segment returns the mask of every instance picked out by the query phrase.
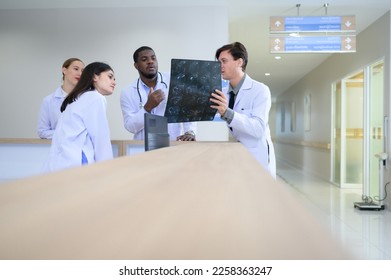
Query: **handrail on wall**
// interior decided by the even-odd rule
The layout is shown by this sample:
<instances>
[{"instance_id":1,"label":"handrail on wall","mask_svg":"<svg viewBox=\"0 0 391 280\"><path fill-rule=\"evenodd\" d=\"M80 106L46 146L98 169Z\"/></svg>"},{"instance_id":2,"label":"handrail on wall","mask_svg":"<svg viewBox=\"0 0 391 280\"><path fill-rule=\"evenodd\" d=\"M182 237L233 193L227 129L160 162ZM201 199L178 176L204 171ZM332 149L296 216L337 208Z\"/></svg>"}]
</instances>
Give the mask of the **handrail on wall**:
<instances>
[{"instance_id":1,"label":"handrail on wall","mask_svg":"<svg viewBox=\"0 0 391 280\"><path fill-rule=\"evenodd\" d=\"M277 143L293 145L304 147L316 148L319 149L330 150L331 148L331 144L329 143L316 142L304 141L300 140L300 141L289 140L283 139L273 139L273 142Z\"/></svg>"},{"instance_id":2,"label":"handrail on wall","mask_svg":"<svg viewBox=\"0 0 391 280\"><path fill-rule=\"evenodd\" d=\"M0 144L42 144L46 145L51 143L51 139L30 138L0 138ZM126 149L127 145L144 145L144 142L140 140L111 140L112 145L114 145L118 146L118 156L122 156L126 155Z\"/></svg>"}]
</instances>

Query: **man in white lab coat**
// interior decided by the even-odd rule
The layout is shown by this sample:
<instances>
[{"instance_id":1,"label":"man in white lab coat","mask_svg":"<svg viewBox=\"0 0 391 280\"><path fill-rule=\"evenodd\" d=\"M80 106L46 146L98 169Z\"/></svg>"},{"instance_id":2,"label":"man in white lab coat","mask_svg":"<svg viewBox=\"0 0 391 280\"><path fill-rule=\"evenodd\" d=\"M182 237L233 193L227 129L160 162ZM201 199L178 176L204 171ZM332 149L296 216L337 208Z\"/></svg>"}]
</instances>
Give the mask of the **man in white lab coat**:
<instances>
[{"instance_id":1,"label":"man in white lab coat","mask_svg":"<svg viewBox=\"0 0 391 280\"><path fill-rule=\"evenodd\" d=\"M144 140L144 114L147 113L163 116L166 108L169 88L169 82L170 78L168 74L159 72L158 69L158 61L155 53L153 49L147 46L142 46L135 51L133 56L134 62L134 67L139 71L139 78L122 90L120 98L120 102L123 115L124 127L130 132L134 134L133 140ZM196 123L190 122L186 123L172 123L168 124L168 131L171 141L196 141Z\"/></svg>"},{"instance_id":2,"label":"man in white lab coat","mask_svg":"<svg viewBox=\"0 0 391 280\"><path fill-rule=\"evenodd\" d=\"M271 105L271 96L269 88L264 84L254 80L248 75L245 72L248 60L248 55L245 46L238 42L225 45L216 51L216 58L221 62L222 74L222 78L229 81L229 86L221 91L217 90L213 93L211 100L215 104L210 107L217 109L223 120L225 120L230 130L233 137L244 145L250 152L273 177L276 178L276 167L274 149L271 139L270 131L268 122Z\"/></svg>"}]
</instances>

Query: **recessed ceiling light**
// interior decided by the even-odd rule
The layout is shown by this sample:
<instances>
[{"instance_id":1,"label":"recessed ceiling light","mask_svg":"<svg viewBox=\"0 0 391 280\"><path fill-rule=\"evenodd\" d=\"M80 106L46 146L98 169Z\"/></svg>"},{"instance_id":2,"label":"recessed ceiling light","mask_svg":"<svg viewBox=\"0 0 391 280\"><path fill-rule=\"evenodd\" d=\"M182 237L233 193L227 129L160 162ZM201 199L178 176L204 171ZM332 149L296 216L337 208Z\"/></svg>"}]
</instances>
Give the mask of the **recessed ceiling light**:
<instances>
[{"instance_id":1,"label":"recessed ceiling light","mask_svg":"<svg viewBox=\"0 0 391 280\"><path fill-rule=\"evenodd\" d=\"M288 35L291 37L300 37L300 34L297 32L293 32Z\"/></svg>"},{"instance_id":2,"label":"recessed ceiling light","mask_svg":"<svg viewBox=\"0 0 391 280\"><path fill-rule=\"evenodd\" d=\"M270 76L272 74L268 73L265 73L265 76Z\"/></svg>"},{"instance_id":3,"label":"recessed ceiling light","mask_svg":"<svg viewBox=\"0 0 391 280\"><path fill-rule=\"evenodd\" d=\"M277 60L279 60L283 57L279 56L275 56L276 61Z\"/></svg>"}]
</instances>

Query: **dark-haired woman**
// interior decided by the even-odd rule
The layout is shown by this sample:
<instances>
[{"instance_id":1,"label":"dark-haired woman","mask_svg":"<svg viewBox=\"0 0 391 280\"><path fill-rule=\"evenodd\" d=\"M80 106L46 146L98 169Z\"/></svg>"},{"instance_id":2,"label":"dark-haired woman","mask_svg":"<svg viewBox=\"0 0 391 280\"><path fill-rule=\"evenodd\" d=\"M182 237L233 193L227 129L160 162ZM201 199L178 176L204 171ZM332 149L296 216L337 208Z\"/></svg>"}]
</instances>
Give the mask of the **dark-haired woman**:
<instances>
[{"instance_id":1,"label":"dark-haired woman","mask_svg":"<svg viewBox=\"0 0 391 280\"><path fill-rule=\"evenodd\" d=\"M61 114L55 131L53 137L49 157L45 168L48 172L92 163L100 161L112 159L113 155L110 137L110 132L106 114L106 100L105 96L112 94L116 84L113 70L109 65L99 62L95 62L86 66L76 86L67 96L61 106Z\"/></svg>"}]
</instances>

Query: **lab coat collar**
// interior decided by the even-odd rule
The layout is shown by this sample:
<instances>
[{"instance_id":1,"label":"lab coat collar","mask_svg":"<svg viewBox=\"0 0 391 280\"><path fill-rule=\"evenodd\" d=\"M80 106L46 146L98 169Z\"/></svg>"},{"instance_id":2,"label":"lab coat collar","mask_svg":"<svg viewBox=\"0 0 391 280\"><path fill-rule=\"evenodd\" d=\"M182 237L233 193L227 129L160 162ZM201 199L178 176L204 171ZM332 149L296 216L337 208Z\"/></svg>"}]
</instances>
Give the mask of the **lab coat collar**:
<instances>
[{"instance_id":1,"label":"lab coat collar","mask_svg":"<svg viewBox=\"0 0 391 280\"><path fill-rule=\"evenodd\" d=\"M54 94L55 99L56 98L60 98L61 99L65 97L66 96L62 93L64 92L61 86L59 87L58 87Z\"/></svg>"}]
</instances>

